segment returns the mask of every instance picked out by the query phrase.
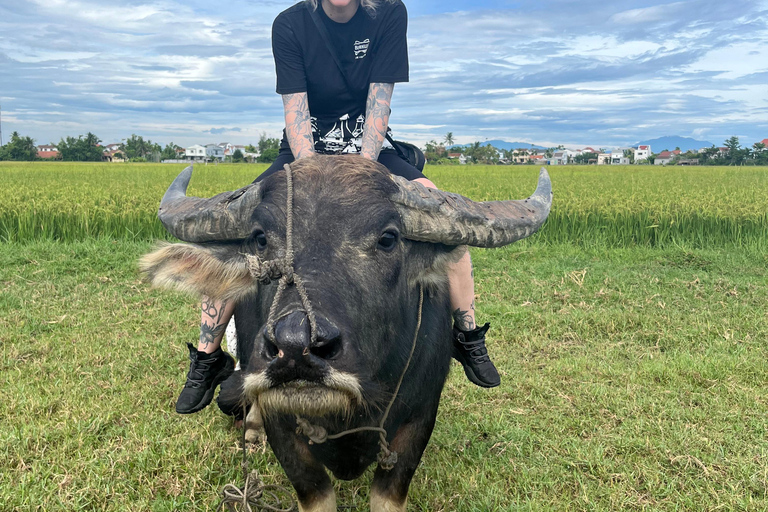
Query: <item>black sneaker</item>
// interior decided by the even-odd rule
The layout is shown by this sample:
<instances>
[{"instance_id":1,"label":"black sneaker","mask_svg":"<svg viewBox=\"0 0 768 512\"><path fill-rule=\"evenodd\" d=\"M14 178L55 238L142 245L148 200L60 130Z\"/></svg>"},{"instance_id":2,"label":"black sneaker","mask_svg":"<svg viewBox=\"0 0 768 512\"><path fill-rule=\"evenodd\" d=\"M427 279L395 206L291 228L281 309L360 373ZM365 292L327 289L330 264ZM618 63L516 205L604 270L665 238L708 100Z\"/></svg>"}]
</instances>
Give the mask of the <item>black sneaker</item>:
<instances>
[{"instance_id":1,"label":"black sneaker","mask_svg":"<svg viewBox=\"0 0 768 512\"><path fill-rule=\"evenodd\" d=\"M188 343L190 355L190 367L185 385L176 402L176 412L180 414L188 414L197 412L209 405L212 400L216 387L233 373L235 364L233 358L220 348L210 354L198 351L193 345Z\"/></svg>"},{"instance_id":2,"label":"black sneaker","mask_svg":"<svg viewBox=\"0 0 768 512\"><path fill-rule=\"evenodd\" d=\"M485 344L485 335L491 325L487 322L485 325L470 331L462 331L454 326L453 331L453 357L462 364L467 378L476 385L487 388L497 387L500 383L500 376L489 356Z\"/></svg>"}]
</instances>

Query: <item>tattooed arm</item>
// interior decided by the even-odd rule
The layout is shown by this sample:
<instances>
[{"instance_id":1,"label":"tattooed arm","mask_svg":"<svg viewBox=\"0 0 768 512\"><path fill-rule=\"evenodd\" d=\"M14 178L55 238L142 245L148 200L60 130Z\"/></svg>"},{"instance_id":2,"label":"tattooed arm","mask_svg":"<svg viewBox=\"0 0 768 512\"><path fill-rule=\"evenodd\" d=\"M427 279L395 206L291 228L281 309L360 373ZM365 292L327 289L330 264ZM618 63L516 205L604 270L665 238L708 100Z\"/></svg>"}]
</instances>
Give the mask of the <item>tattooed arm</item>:
<instances>
[{"instance_id":1,"label":"tattooed arm","mask_svg":"<svg viewBox=\"0 0 768 512\"><path fill-rule=\"evenodd\" d=\"M365 123L363 133L361 155L372 160L377 160L387 131L390 112L391 98L394 86L394 83L370 83L366 106Z\"/></svg>"},{"instance_id":2,"label":"tattooed arm","mask_svg":"<svg viewBox=\"0 0 768 512\"><path fill-rule=\"evenodd\" d=\"M286 133L287 139L293 154L297 160L314 154L314 140L311 128L311 123L307 95L306 91L299 93L282 95L286 126Z\"/></svg>"}]
</instances>

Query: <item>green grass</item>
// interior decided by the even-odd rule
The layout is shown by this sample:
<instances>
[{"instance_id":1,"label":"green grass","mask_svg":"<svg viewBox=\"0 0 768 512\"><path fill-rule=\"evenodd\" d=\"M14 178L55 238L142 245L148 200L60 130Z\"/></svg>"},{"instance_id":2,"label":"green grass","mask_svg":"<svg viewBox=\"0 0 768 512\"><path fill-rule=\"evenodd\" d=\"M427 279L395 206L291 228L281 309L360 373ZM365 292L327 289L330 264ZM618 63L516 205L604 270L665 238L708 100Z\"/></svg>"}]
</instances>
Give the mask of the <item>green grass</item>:
<instances>
[{"instance_id":1,"label":"green grass","mask_svg":"<svg viewBox=\"0 0 768 512\"><path fill-rule=\"evenodd\" d=\"M768 238L768 167L743 167L658 168L651 166L563 166L550 168L556 199L546 227L538 237L539 243L574 243L584 246L629 247L638 245L654 247L673 247L680 244L700 248L716 246L750 246L765 249ZM1 162L0 167L0 240L11 241L48 240L75 241L98 237L138 241L167 237L156 216L157 207L164 191L184 165L150 164L93 164L50 162L23 163ZM427 168L426 173L440 188L461 193L477 200L526 198L535 187L538 168L531 166L437 166ZM191 195L206 196L247 185L266 168L262 165L198 165L189 190Z\"/></svg>"},{"instance_id":2,"label":"green grass","mask_svg":"<svg viewBox=\"0 0 768 512\"><path fill-rule=\"evenodd\" d=\"M768 314L768 256L757 247L698 249L693 246L610 248L568 244L526 243L499 250L473 252L477 271L479 320L493 322L489 348L502 373L502 387L484 391L469 384L455 364L445 390L436 429L412 484L409 510L452 511L525 510L768 510L768 379ZM135 261L151 244L121 240L65 242L0 243L0 510L87 510L214 510L221 485L240 481L238 434L214 406L192 416L175 415L172 405L183 384L187 363L185 342L195 340L199 305L192 298L151 289L139 280ZM252 450L250 461L268 483L288 484L269 448ZM364 510L371 474L357 482L337 484L340 505Z\"/></svg>"}]
</instances>

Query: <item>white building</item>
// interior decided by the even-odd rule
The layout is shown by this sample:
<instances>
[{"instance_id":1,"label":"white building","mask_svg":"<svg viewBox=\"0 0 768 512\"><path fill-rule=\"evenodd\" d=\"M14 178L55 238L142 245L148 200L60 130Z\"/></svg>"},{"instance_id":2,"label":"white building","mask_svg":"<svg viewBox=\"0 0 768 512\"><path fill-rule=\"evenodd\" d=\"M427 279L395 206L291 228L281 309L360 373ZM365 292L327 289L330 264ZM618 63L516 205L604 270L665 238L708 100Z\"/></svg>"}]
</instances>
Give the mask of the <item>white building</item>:
<instances>
[{"instance_id":1,"label":"white building","mask_svg":"<svg viewBox=\"0 0 768 512\"><path fill-rule=\"evenodd\" d=\"M629 158L624 156L623 153L614 153L616 154L611 154L611 158L610 161L612 165L628 165L630 164L630 160Z\"/></svg>"},{"instance_id":2,"label":"white building","mask_svg":"<svg viewBox=\"0 0 768 512\"><path fill-rule=\"evenodd\" d=\"M651 154L651 147L648 145L640 145L635 151L635 163L638 163L643 160L647 161Z\"/></svg>"},{"instance_id":3,"label":"white building","mask_svg":"<svg viewBox=\"0 0 768 512\"><path fill-rule=\"evenodd\" d=\"M185 149L186 158L193 160L205 160L206 156L206 147L198 144L189 147Z\"/></svg>"},{"instance_id":4,"label":"white building","mask_svg":"<svg viewBox=\"0 0 768 512\"><path fill-rule=\"evenodd\" d=\"M549 165L567 165L569 161L569 152L565 151L554 152L553 156L549 160Z\"/></svg>"},{"instance_id":5,"label":"white building","mask_svg":"<svg viewBox=\"0 0 768 512\"><path fill-rule=\"evenodd\" d=\"M205 146L205 157L212 160L217 159L223 161L225 157L224 148L218 145L214 144L209 144Z\"/></svg>"}]
</instances>

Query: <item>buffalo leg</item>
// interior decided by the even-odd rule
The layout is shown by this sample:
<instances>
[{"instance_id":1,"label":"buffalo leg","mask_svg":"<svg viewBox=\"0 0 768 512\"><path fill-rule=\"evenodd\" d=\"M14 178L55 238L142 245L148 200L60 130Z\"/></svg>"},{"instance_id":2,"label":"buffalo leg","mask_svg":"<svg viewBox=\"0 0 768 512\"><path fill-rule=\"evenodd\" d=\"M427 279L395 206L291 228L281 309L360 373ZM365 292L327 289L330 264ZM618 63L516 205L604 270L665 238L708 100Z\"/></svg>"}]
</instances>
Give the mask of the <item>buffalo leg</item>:
<instances>
[{"instance_id":1,"label":"buffalo leg","mask_svg":"<svg viewBox=\"0 0 768 512\"><path fill-rule=\"evenodd\" d=\"M290 481L296 491L299 502L299 512L336 512L336 501L334 489L324 467L313 457L305 440L299 438L293 431L296 427L288 422L264 421L268 440L272 449Z\"/></svg>"},{"instance_id":2,"label":"buffalo leg","mask_svg":"<svg viewBox=\"0 0 768 512\"><path fill-rule=\"evenodd\" d=\"M408 423L401 426L390 444L390 449L398 453L398 460L393 469L389 471L377 467L372 485L370 506L372 512L405 512L406 508L408 490L413 476L429 440L434 426L436 414L428 420Z\"/></svg>"}]
</instances>

